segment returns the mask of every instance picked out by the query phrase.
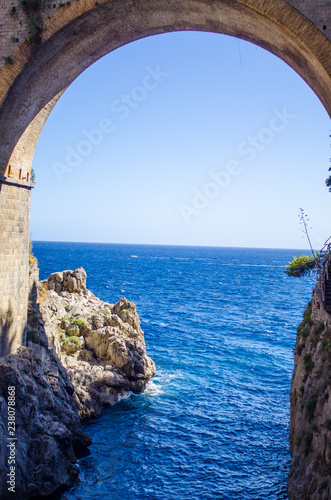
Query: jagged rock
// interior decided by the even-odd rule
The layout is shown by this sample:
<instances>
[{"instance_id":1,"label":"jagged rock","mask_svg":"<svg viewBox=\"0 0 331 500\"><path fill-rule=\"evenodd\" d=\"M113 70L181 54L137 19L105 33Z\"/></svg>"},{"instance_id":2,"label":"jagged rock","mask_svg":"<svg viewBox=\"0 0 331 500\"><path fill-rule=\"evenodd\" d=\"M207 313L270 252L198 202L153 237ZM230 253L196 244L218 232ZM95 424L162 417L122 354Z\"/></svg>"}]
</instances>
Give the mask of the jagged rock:
<instances>
[{"instance_id":1,"label":"jagged rock","mask_svg":"<svg viewBox=\"0 0 331 500\"><path fill-rule=\"evenodd\" d=\"M81 267L74 271L69 270L61 272L53 273L48 277L47 283L49 290L53 290L58 293L63 292L75 293L79 293L83 294L86 293L86 271Z\"/></svg>"},{"instance_id":2,"label":"jagged rock","mask_svg":"<svg viewBox=\"0 0 331 500\"><path fill-rule=\"evenodd\" d=\"M79 270L60 273L54 273L42 283L47 283L49 289L47 297L41 305L42 316L46 319L46 330L51 330L49 336L53 338L53 342L57 352L67 369L75 388L75 394L81 417L85 418L97 416L100 412L103 405L114 403L123 391L141 392L145 388L148 381L155 373L155 363L147 356L144 338L135 304L129 301L124 297L116 304L108 304L95 297L92 293L88 291L83 278L86 274L80 271L82 289L86 290L83 294L75 292L62 291L56 292L56 287L49 286L50 283L62 283L64 279L62 275L67 272L67 281L70 281L70 274L75 277ZM112 370L114 376L109 376ZM53 313L49 318L49 311Z\"/></svg>"},{"instance_id":3,"label":"jagged rock","mask_svg":"<svg viewBox=\"0 0 331 500\"><path fill-rule=\"evenodd\" d=\"M58 488L72 485L78 478L79 470L75 458L85 452L91 441L89 436L81 431L81 418L89 418L99 415L103 406L115 403L119 396L127 391L138 392L144 390L148 381L155 373L155 363L147 356L144 339L135 305L123 297L116 305L104 303L86 289L86 274L84 269L54 273L46 280L38 283L38 269L34 260L30 275L29 316L27 330L27 347L20 348L17 354L0 359L0 409L2 417L8 414L7 387L16 386L17 445L16 450L16 483L15 500L26 500L36 497L40 498L54 493ZM6 456L4 452L8 436L7 420L3 417L0 421L0 499L13 498L13 494L7 490L5 467Z\"/></svg>"},{"instance_id":4,"label":"jagged rock","mask_svg":"<svg viewBox=\"0 0 331 500\"><path fill-rule=\"evenodd\" d=\"M29 347L21 347L16 355L12 354L0 359L0 399L1 415L8 415L8 387L15 387L16 432L16 462L15 466L16 480L16 488L15 495L8 491L6 482L5 463L8 459L8 453L0 452L0 467L1 473L0 484L1 498L12 498L25 500L34 495L45 496L50 494L60 487L68 486L78 479L79 468L76 464L76 453L86 448L91 442L89 436L81 431L81 426L76 403L73 397L74 388L66 372L59 364L58 360L43 347L31 342ZM1 424L0 440L2 451L6 449L8 435L8 428L3 419Z\"/></svg>"},{"instance_id":5,"label":"jagged rock","mask_svg":"<svg viewBox=\"0 0 331 500\"><path fill-rule=\"evenodd\" d=\"M331 316L325 310L320 291L318 285L313 294L312 301L306 309L303 320L298 328L294 359L294 368L291 387L290 445L292 460L288 481L288 496L290 500L329 500L331 496Z\"/></svg>"}]
</instances>

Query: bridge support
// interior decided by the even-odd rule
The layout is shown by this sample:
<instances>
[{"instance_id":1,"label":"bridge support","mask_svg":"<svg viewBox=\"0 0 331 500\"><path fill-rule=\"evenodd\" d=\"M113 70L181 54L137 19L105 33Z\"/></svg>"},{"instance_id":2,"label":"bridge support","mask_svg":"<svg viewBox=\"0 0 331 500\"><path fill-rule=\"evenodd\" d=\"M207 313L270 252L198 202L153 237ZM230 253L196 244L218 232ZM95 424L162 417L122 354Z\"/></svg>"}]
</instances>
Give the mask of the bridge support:
<instances>
[{"instance_id":1,"label":"bridge support","mask_svg":"<svg viewBox=\"0 0 331 500\"><path fill-rule=\"evenodd\" d=\"M13 352L25 341L24 334L26 326L29 288L28 278L29 268L28 258L29 250L30 201L32 184L26 180L18 180L0 176L0 211L1 215L0 226L0 350L0 356Z\"/></svg>"}]
</instances>

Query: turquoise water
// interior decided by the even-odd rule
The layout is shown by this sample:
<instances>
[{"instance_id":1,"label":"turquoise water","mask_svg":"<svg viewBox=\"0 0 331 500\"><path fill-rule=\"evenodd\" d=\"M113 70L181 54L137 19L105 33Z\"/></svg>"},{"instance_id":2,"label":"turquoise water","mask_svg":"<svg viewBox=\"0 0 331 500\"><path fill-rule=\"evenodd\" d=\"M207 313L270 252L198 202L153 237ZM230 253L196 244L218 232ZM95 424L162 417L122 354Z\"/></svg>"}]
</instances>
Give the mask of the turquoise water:
<instances>
[{"instance_id":1,"label":"turquoise water","mask_svg":"<svg viewBox=\"0 0 331 500\"><path fill-rule=\"evenodd\" d=\"M123 295L136 303L144 331L148 353L156 363L157 373L142 395L129 394L113 407L106 408L100 417L83 427L92 436L91 454L79 461L82 483L60 496L64 500L171 500L286 499L286 481L290 460L288 441L289 413L289 396L296 329L313 287L313 278L292 279L283 274L286 263L302 251L230 248L177 247L132 245L50 243L34 242L34 251L39 261L42 280L52 272L82 266L87 270L89 289L103 300L114 303Z\"/></svg>"}]
</instances>

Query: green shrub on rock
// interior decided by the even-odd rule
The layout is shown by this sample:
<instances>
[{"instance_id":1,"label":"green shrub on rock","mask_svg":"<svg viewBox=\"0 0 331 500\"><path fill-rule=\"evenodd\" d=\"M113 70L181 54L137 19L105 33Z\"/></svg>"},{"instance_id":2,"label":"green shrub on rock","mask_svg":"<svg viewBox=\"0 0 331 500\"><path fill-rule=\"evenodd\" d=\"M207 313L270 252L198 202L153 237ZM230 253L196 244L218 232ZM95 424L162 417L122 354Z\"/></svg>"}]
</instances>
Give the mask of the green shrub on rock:
<instances>
[{"instance_id":1,"label":"green shrub on rock","mask_svg":"<svg viewBox=\"0 0 331 500\"><path fill-rule=\"evenodd\" d=\"M88 334L91 330L91 325L87 322L84 321L80 319L76 319L73 323L78 326L79 329L81 334L84 335Z\"/></svg>"},{"instance_id":2,"label":"green shrub on rock","mask_svg":"<svg viewBox=\"0 0 331 500\"><path fill-rule=\"evenodd\" d=\"M72 336L68 337L65 337L61 339L62 354L63 353L68 354L72 354L79 350L83 348L83 345L81 340L76 336Z\"/></svg>"},{"instance_id":3,"label":"green shrub on rock","mask_svg":"<svg viewBox=\"0 0 331 500\"><path fill-rule=\"evenodd\" d=\"M305 276L310 275L312 271L316 268L316 264L317 262L316 258L303 255L299 257L294 257L292 262L289 262L289 264L285 271L286 274L291 277L301 277Z\"/></svg>"},{"instance_id":4,"label":"green shrub on rock","mask_svg":"<svg viewBox=\"0 0 331 500\"><path fill-rule=\"evenodd\" d=\"M310 421L312 420L317 403L317 399L318 398L314 397L307 402L306 407L306 413L309 420Z\"/></svg>"},{"instance_id":5,"label":"green shrub on rock","mask_svg":"<svg viewBox=\"0 0 331 500\"><path fill-rule=\"evenodd\" d=\"M66 329L66 333L69 337L76 336L80 335L80 329L78 325L73 323L71 323Z\"/></svg>"},{"instance_id":6,"label":"green shrub on rock","mask_svg":"<svg viewBox=\"0 0 331 500\"><path fill-rule=\"evenodd\" d=\"M308 375L308 373L312 370L314 366L314 362L312 360L312 354L310 353L308 353L304 355L304 362L305 374Z\"/></svg>"}]
</instances>

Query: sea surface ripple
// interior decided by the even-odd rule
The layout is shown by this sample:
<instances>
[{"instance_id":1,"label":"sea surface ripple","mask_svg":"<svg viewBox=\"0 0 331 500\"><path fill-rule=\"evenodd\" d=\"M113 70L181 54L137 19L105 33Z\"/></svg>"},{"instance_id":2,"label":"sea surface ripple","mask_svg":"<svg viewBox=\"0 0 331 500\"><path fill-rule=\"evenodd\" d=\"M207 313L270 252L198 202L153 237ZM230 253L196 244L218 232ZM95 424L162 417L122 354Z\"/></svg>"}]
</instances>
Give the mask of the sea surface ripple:
<instances>
[{"instance_id":1,"label":"sea surface ripple","mask_svg":"<svg viewBox=\"0 0 331 500\"><path fill-rule=\"evenodd\" d=\"M289 397L296 330L313 286L313 278L297 279L287 277L284 272L287 262L302 251L260 249L34 242L34 251L39 261L41 280L52 272L84 266L88 276L87 287L104 301L115 303L123 296L135 302L142 322L148 353L156 363L157 373L143 394L135 395L129 393L115 405L104 410L99 418L83 426L92 437L91 454L79 461L81 482L60 496L62 500L232 500L285 499L290 458L288 440L289 418Z\"/></svg>"}]
</instances>

